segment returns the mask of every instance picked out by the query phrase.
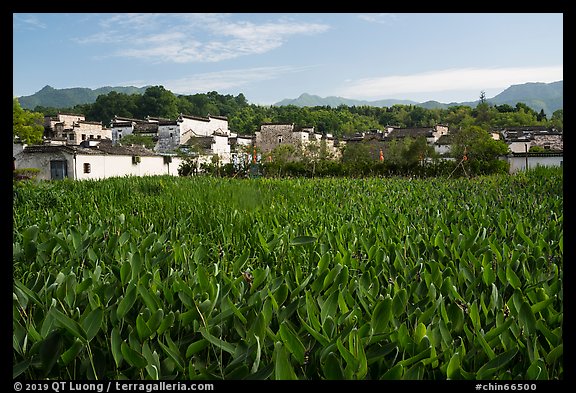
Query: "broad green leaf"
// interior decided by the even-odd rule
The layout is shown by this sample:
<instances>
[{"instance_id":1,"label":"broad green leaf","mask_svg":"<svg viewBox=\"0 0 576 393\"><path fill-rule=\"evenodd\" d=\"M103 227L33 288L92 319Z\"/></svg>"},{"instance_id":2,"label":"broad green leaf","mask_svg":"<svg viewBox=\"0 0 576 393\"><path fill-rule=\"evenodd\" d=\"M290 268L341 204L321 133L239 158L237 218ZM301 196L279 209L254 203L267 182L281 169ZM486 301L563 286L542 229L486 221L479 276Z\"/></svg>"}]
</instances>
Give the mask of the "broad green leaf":
<instances>
[{"instance_id":1,"label":"broad green leaf","mask_svg":"<svg viewBox=\"0 0 576 393\"><path fill-rule=\"evenodd\" d=\"M66 366L67 365L73 360L77 357L84 347L83 343L78 339L76 339L68 349L60 356L60 360L62 364L62 365Z\"/></svg>"},{"instance_id":2,"label":"broad green leaf","mask_svg":"<svg viewBox=\"0 0 576 393\"><path fill-rule=\"evenodd\" d=\"M13 379L15 379L23 373L28 369L32 362L32 359L29 358L13 366Z\"/></svg>"},{"instance_id":3,"label":"broad green leaf","mask_svg":"<svg viewBox=\"0 0 576 393\"><path fill-rule=\"evenodd\" d=\"M65 315L57 309L52 309L53 315L57 324L65 329L74 336L84 342L87 342L87 338L86 333L83 329L77 322Z\"/></svg>"},{"instance_id":4,"label":"broad green leaf","mask_svg":"<svg viewBox=\"0 0 576 393\"><path fill-rule=\"evenodd\" d=\"M232 301L229 297L226 297L226 302L234 314L242 323L246 325L248 322L246 319L246 318L240 311Z\"/></svg>"},{"instance_id":5,"label":"broad green leaf","mask_svg":"<svg viewBox=\"0 0 576 393\"><path fill-rule=\"evenodd\" d=\"M252 366L251 371L253 374L257 372L260 364L261 356L262 351L261 350L260 340L258 336L254 336L256 341L257 348L256 349L256 357L254 361Z\"/></svg>"},{"instance_id":6,"label":"broad green leaf","mask_svg":"<svg viewBox=\"0 0 576 393\"><path fill-rule=\"evenodd\" d=\"M354 371L358 370L360 364L359 360L355 358L353 354L344 346L339 336L336 341L337 347L342 357L346 362L349 367Z\"/></svg>"},{"instance_id":7,"label":"broad green leaf","mask_svg":"<svg viewBox=\"0 0 576 393\"><path fill-rule=\"evenodd\" d=\"M290 243L291 246L299 246L313 243L317 240L316 237L308 236L300 236L292 239Z\"/></svg>"},{"instance_id":8,"label":"broad green leaf","mask_svg":"<svg viewBox=\"0 0 576 393\"><path fill-rule=\"evenodd\" d=\"M139 337L141 341L143 341L149 337L153 332L148 326L145 321L142 313L141 313L137 316L136 321L136 328L138 336Z\"/></svg>"},{"instance_id":9,"label":"broad green leaf","mask_svg":"<svg viewBox=\"0 0 576 393\"><path fill-rule=\"evenodd\" d=\"M140 252L136 252L129 257L130 261L131 271L131 280L135 282L138 280L142 271L142 258L140 254Z\"/></svg>"},{"instance_id":10,"label":"broad green leaf","mask_svg":"<svg viewBox=\"0 0 576 393\"><path fill-rule=\"evenodd\" d=\"M489 263L483 263L482 271L483 275L483 279L484 283L488 286L493 285L496 279L496 275L494 271L492 269L491 262L487 262Z\"/></svg>"},{"instance_id":11,"label":"broad green leaf","mask_svg":"<svg viewBox=\"0 0 576 393\"><path fill-rule=\"evenodd\" d=\"M143 283L138 283L137 288L138 292L144 303L148 309L151 313L155 313L161 306L157 300L157 297L150 291L146 287Z\"/></svg>"},{"instance_id":12,"label":"broad green leaf","mask_svg":"<svg viewBox=\"0 0 576 393\"><path fill-rule=\"evenodd\" d=\"M494 359L496 356L493 350L488 343L488 340L483 336L481 331L477 330L476 331L476 337L478 341L487 355L490 360ZM503 329L498 332L495 333L499 334L507 328L504 324L499 327ZM499 328L496 328L492 330L495 330ZM496 337L496 334L495 336L492 337Z\"/></svg>"},{"instance_id":13,"label":"broad green leaf","mask_svg":"<svg viewBox=\"0 0 576 393\"><path fill-rule=\"evenodd\" d=\"M532 362L526 373L526 380L548 380L549 378L546 365L542 359L537 359Z\"/></svg>"},{"instance_id":14,"label":"broad green leaf","mask_svg":"<svg viewBox=\"0 0 576 393\"><path fill-rule=\"evenodd\" d=\"M321 323L323 324L327 316L335 316L338 308L338 291L334 291L326 300L321 307L320 312Z\"/></svg>"},{"instance_id":15,"label":"broad green leaf","mask_svg":"<svg viewBox=\"0 0 576 393\"><path fill-rule=\"evenodd\" d=\"M299 319L305 329L306 330L324 347L328 346L329 342L328 338L327 338L319 332L314 329L314 328L310 326L300 317L299 318Z\"/></svg>"},{"instance_id":16,"label":"broad green leaf","mask_svg":"<svg viewBox=\"0 0 576 393\"><path fill-rule=\"evenodd\" d=\"M405 288L402 288L394 295L392 303L392 310L394 314L395 317L401 317L404 313L405 315L405 308L407 303L408 295L407 297L407 292Z\"/></svg>"},{"instance_id":17,"label":"broad green leaf","mask_svg":"<svg viewBox=\"0 0 576 393\"><path fill-rule=\"evenodd\" d=\"M156 332L159 335L163 334L167 329L171 328L175 320L175 315L173 311L170 311L162 321Z\"/></svg>"},{"instance_id":18,"label":"broad green leaf","mask_svg":"<svg viewBox=\"0 0 576 393\"><path fill-rule=\"evenodd\" d=\"M241 269L242 269L246 263L250 254L250 250L246 250L244 253L237 258L236 259L233 264L233 274L235 277L240 275Z\"/></svg>"},{"instance_id":19,"label":"broad green leaf","mask_svg":"<svg viewBox=\"0 0 576 393\"><path fill-rule=\"evenodd\" d=\"M306 350L304 346L298 337L293 330L288 327L287 323L282 323L279 329L279 333L285 347L291 352L294 357L300 364L304 364L304 357Z\"/></svg>"},{"instance_id":20,"label":"broad green leaf","mask_svg":"<svg viewBox=\"0 0 576 393\"><path fill-rule=\"evenodd\" d=\"M536 319L532 311L530 306L527 302L523 302L520 308L519 313L519 321L529 335L533 334L536 330Z\"/></svg>"},{"instance_id":21,"label":"broad green leaf","mask_svg":"<svg viewBox=\"0 0 576 393\"><path fill-rule=\"evenodd\" d=\"M475 331L480 331L480 329L481 325L479 312L478 307L476 302L473 302L471 306L469 308L469 315L473 326Z\"/></svg>"},{"instance_id":22,"label":"broad green leaf","mask_svg":"<svg viewBox=\"0 0 576 393\"><path fill-rule=\"evenodd\" d=\"M335 279L342 269L343 265L339 264L336 264L329 272L325 277L323 283L322 290L324 290L333 284Z\"/></svg>"},{"instance_id":23,"label":"broad green leaf","mask_svg":"<svg viewBox=\"0 0 576 393\"><path fill-rule=\"evenodd\" d=\"M276 342L274 346L274 351L273 356L274 360L275 380L296 380L297 377L291 364L287 353L284 347L281 342Z\"/></svg>"},{"instance_id":24,"label":"broad green leaf","mask_svg":"<svg viewBox=\"0 0 576 393\"><path fill-rule=\"evenodd\" d=\"M509 328L513 321L513 319L511 318L507 318L502 324L492 329L487 333L484 336L485 340L489 342L493 340L493 339L497 337Z\"/></svg>"},{"instance_id":25,"label":"broad green leaf","mask_svg":"<svg viewBox=\"0 0 576 393\"><path fill-rule=\"evenodd\" d=\"M216 337L209 333L204 327L200 327L199 330L203 337L212 344L229 353L234 357L236 350L236 346L233 344Z\"/></svg>"},{"instance_id":26,"label":"broad green leaf","mask_svg":"<svg viewBox=\"0 0 576 393\"><path fill-rule=\"evenodd\" d=\"M186 358L190 358L193 355L201 351L209 345L209 341L203 338L199 340L194 342L189 345L186 351Z\"/></svg>"},{"instance_id":27,"label":"broad green leaf","mask_svg":"<svg viewBox=\"0 0 576 393\"><path fill-rule=\"evenodd\" d=\"M398 362L399 365L400 363L403 367L407 367L412 364L417 362L430 356L431 351L431 347L427 348L416 355Z\"/></svg>"},{"instance_id":28,"label":"broad green leaf","mask_svg":"<svg viewBox=\"0 0 576 393\"><path fill-rule=\"evenodd\" d=\"M47 377L59 358L63 350L64 340L59 330L55 330L44 340L40 343L39 352L39 357L42 363L42 367L41 369L44 377Z\"/></svg>"},{"instance_id":29,"label":"broad green leaf","mask_svg":"<svg viewBox=\"0 0 576 393\"><path fill-rule=\"evenodd\" d=\"M146 323L151 332L150 334L157 331L164 319L164 312L162 308L159 308L151 315L149 319Z\"/></svg>"},{"instance_id":30,"label":"broad green leaf","mask_svg":"<svg viewBox=\"0 0 576 393\"><path fill-rule=\"evenodd\" d=\"M547 308L550 304L554 302L555 298L556 297L551 297L547 299L539 302L531 306L531 310L533 314L536 314Z\"/></svg>"},{"instance_id":31,"label":"broad green leaf","mask_svg":"<svg viewBox=\"0 0 576 393\"><path fill-rule=\"evenodd\" d=\"M426 327L421 321L415 328L414 333L414 341L417 345L423 339L427 332L427 328Z\"/></svg>"},{"instance_id":32,"label":"broad green leaf","mask_svg":"<svg viewBox=\"0 0 576 393\"><path fill-rule=\"evenodd\" d=\"M344 375L343 375L340 362L338 356L333 352L329 352L327 356L325 357L324 361L321 365L324 376L327 380L340 380L344 379Z\"/></svg>"},{"instance_id":33,"label":"broad green leaf","mask_svg":"<svg viewBox=\"0 0 576 393\"><path fill-rule=\"evenodd\" d=\"M448 364L447 370L446 373L448 379L450 380L457 379L461 379L460 369L461 367L460 356L459 352L455 352L452 356Z\"/></svg>"},{"instance_id":34,"label":"broad green leaf","mask_svg":"<svg viewBox=\"0 0 576 393\"><path fill-rule=\"evenodd\" d=\"M82 327L86 333L87 340L90 341L94 338L100 329L102 324L104 313L101 308L97 308L88 313L81 323Z\"/></svg>"},{"instance_id":35,"label":"broad green leaf","mask_svg":"<svg viewBox=\"0 0 576 393\"><path fill-rule=\"evenodd\" d=\"M510 264L509 263L506 267L506 278L507 280L514 289L520 289L521 287L521 282L520 280L512 268Z\"/></svg>"},{"instance_id":36,"label":"broad green leaf","mask_svg":"<svg viewBox=\"0 0 576 393\"><path fill-rule=\"evenodd\" d=\"M498 355L493 359L490 360L482 366L480 368L477 373L477 379L482 380L492 379L491 377L498 371L504 367L516 356L518 352L518 348L513 348Z\"/></svg>"},{"instance_id":37,"label":"broad green leaf","mask_svg":"<svg viewBox=\"0 0 576 393\"><path fill-rule=\"evenodd\" d=\"M164 337L168 345L165 344L161 341L157 341L160 346L168 357L172 360L180 372L183 372L185 368L184 361L182 358L178 349L173 342L168 334L167 334L162 337Z\"/></svg>"},{"instance_id":38,"label":"broad green leaf","mask_svg":"<svg viewBox=\"0 0 576 393\"><path fill-rule=\"evenodd\" d=\"M121 342L121 352L123 357L130 365L140 369L145 368L148 363L144 357L139 353L135 350L130 347L126 342Z\"/></svg>"},{"instance_id":39,"label":"broad green leaf","mask_svg":"<svg viewBox=\"0 0 576 393\"><path fill-rule=\"evenodd\" d=\"M424 373L424 366L423 362L418 362L413 365L413 366L406 370L405 371L403 376L403 380L419 380L423 379Z\"/></svg>"},{"instance_id":40,"label":"broad green leaf","mask_svg":"<svg viewBox=\"0 0 576 393\"><path fill-rule=\"evenodd\" d=\"M120 277L122 285L127 285L128 281L131 276L131 267L130 262L126 261L124 262L123 262L120 268Z\"/></svg>"},{"instance_id":41,"label":"broad green leaf","mask_svg":"<svg viewBox=\"0 0 576 393\"><path fill-rule=\"evenodd\" d=\"M388 325L392 317L392 299L388 296L380 301L378 303L374 309L371 319L371 326L373 330L373 334L383 333L388 330Z\"/></svg>"},{"instance_id":42,"label":"broad green leaf","mask_svg":"<svg viewBox=\"0 0 576 393\"><path fill-rule=\"evenodd\" d=\"M547 364L552 364L559 358L563 355L563 343L553 349L546 355L545 359Z\"/></svg>"},{"instance_id":43,"label":"broad green leaf","mask_svg":"<svg viewBox=\"0 0 576 393\"><path fill-rule=\"evenodd\" d=\"M137 286L133 282L129 283L125 293L124 297L119 301L117 309L117 315L119 319L123 319L133 306L135 303L137 295Z\"/></svg>"},{"instance_id":44,"label":"broad green leaf","mask_svg":"<svg viewBox=\"0 0 576 393\"><path fill-rule=\"evenodd\" d=\"M381 378L379 379L386 380L401 380L404 372L404 368L401 364L397 364L392 367L392 368L385 372Z\"/></svg>"},{"instance_id":45,"label":"broad green leaf","mask_svg":"<svg viewBox=\"0 0 576 393\"><path fill-rule=\"evenodd\" d=\"M121 363L123 359L121 348L122 341L118 327L113 327L111 333L110 345L112 354L117 368L119 368Z\"/></svg>"}]
</instances>

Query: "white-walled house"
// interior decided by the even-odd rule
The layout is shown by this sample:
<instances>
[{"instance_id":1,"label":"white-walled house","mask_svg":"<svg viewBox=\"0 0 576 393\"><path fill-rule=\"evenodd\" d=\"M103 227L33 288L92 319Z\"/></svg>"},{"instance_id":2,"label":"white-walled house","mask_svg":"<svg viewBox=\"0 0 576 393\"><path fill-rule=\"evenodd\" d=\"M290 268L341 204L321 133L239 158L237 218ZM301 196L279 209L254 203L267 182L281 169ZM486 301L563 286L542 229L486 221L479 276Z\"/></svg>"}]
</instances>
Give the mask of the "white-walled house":
<instances>
[{"instance_id":1,"label":"white-walled house","mask_svg":"<svg viewBox=\"0 0 576 393\"><path fill-rule=\"evenodd\" d=\"M517 153L513 152L507 156L507 160L510 166L509 169L509 173L513 174L517 172L533 169L538 166L555 167L563 167L563 152L527 153Z\"/></svg>"},{"instance_id":2,"label":"white-walled house","mask_svg":"<svg viewBox=\"0 0 576 393\"><path fill-rule=\"evenodd\" d=\"M111 140L96 141L86 142L79 146L61 145L37 145L25 146L22 150L13 148L15 169L28 168L35 168L40 169L40 173L35 177L39 180L55 180L67 178L78 180L93 179L101 179L113 177L167 175L178 176L178 169L182 161L178 156L159 155L141 146L113 146Z\"/></svg>"},{"instance_id":3,"label":"white-walled house","mask_svg":"<svg viewBox=\"0 0 576 393\"><path fill-rule=\"evenodd\" d=\"M86 121L84 115L78 115L59 113L55 117L45 116L44 121L45 133L51 138L58 140L65 140L67 144L78 145L83 141L95 139L112 139L112 130L103 126L101 122L94 122Z\"/></svg>"}]
</instances>

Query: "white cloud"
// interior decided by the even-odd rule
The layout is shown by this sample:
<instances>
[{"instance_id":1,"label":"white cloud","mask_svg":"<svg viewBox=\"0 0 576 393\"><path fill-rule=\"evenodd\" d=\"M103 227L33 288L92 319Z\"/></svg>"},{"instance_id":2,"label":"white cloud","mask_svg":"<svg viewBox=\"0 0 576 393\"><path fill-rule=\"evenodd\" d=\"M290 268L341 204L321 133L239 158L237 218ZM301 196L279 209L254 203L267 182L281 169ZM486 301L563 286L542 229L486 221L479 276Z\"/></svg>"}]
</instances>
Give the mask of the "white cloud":
<instances>
[{"instance_id":1,"label":"white cloud","mask_svg":"<svg viewBox=\"0 0 576 393\"><path fill-rule=\"evenodd\" d=\"M368 14L359 14L358 17L363 20L369 22L383 24L388 24L392 22L395 22L398 18L399 17L395 14L387 13L372 13Z\"/></svg>"},{"instance_id":2,"label":"white cloud","mask_svg":"<svg viewBox=\"0 0 576 393\"><path fill-rule=\"evenodd\" d=\"M102 30L87 37L79 38L76 42L92 44L96 43L116 44L117 48L110 50L110 56L137 58L155 62L185 63L202 62L216 62L235 58L246 55L265 53L281 46L292 36L306 34L316 34L328 31L329 25L285 20L278 20L261 23L231 20L229 14L123 14L110 16L101 23Z\"/></svg>"},{"instance_id":3,"label":"white cloud","mask_svg":"<svg viewBox=\"0 0 576 393\"><path fill-rule=\"evenodd\" d=\"M177 94L194 94L199 92L220 91L247 85L251 83L275 79L285 74L292 73L301 72L309 69L314 66L301 67L283 66L277 66L275 67L258 67L246 69L240 69L198 74L188 77L165 81L161 84L167 89Z\"/></svg>"},{"instance_id":4,"label":"white cloud","mask_svg":"<svg viewBox=\"0 0 576 393\"><path fill-rule=\"evenodd\" d=\"M349 98L368 99L393 97L398 99L398 95L412 93L433 93L451 91L475 90L479 91L497 88L506 88L514 84L520 84L530 82L540 82L549 83L563 79L563 66L550 66L546 67L519 67L497 68L468 68L439 70L409 75L398 75L368 78L347 82L336 94Z\"/></svg>"},{"instance_id":5,"label":"white cloud","mask_svg":"<svg viewBox=\"0 0 576 393\"><path fill-rule=\"evenodd\" d=\"M33 30L38 29L44 29L48 26L45 23L40 21L36 15L22 14L13 14L13 29L17 29L22 28Z\"/></svg>"}]
</instances>

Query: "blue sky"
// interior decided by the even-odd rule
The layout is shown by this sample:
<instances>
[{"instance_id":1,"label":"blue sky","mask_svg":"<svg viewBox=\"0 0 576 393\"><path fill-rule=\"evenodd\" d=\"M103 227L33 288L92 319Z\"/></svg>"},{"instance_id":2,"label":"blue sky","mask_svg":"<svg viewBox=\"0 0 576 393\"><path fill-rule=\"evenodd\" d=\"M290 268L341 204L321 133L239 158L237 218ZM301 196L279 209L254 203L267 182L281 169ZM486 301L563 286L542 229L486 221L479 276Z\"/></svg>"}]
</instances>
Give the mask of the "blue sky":
<instances>
[{"instance_id":1,"label":"blue sky","mask_svg":"<svg viewBox=\"0 0 576 393\"><path fill-rule=\"evenodd\" d=\"M563 13L557 13L280 13L180 14L158 13L131 14L127 13L13 13L13 96L30 96L47 85L57 88L161 85L176 94L191 94L215 91L221 94L243 94L251 104L270 105L285 98L295 98L304 93L369 100L392 98L421 102L432 100L446 103L477 100L483 90L489 99L514 83L563 81Z\"/></svg>"}]
</instances>

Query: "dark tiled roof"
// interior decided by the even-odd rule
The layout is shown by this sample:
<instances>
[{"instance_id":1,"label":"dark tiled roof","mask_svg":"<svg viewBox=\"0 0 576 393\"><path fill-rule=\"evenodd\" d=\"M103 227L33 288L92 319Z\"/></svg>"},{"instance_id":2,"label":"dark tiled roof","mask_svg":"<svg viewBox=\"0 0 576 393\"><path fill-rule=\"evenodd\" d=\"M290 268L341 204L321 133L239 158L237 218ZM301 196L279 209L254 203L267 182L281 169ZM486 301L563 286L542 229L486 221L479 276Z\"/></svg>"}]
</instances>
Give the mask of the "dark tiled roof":
<instances>
[{"instance_id":1,"label":"dark tiled roof","mask_svg":"<svg viewBox=\"0 0 576 393\"><path fill-rule=\"evenodd\" d=\"M227 122L228 118L224 116L208 115L209 118L219 119L222 120L226 120Z\"/></svg>"},{"instance_id":2,"label":"dark tiled roof","mask_svg":"<svg viewBox=\"0 0 576 393\"><path fill-rule=\"evenodd\" d=\"M78 120L78 124L82 123L83 124L101 125L102 123L103 122L88 121L82 120Z\"/></svg>"},{"instance_id":3,"label":"dark tiled roof","mask_svg":"<svg viewBox=\"0 0 576 393\"><path fill-rule=\"evenodd\" d=\"M424 127L422 128L395 128L388 134L388 138L394 138L415 137L422 136L431 137L433 134L433 128L429 127Z\"/></svg>"},{"instance_id":4,"label":"dark tiled roof","mask_svg":"<svg viewBox=\"0 0 576 393\"><path fill-rule=\"evenodd\" d=\"M184 118L201 121L208 122L210 121L210 119L205 117L194 116L190 115L185 115L181 114L180 117L180 118Z\"/></svg>"},{"instance_id":5,"label":"dark tiled roof","mask_svg":"<svg viewBox=\"0 0 576 393\"><path fill-rule=\"evenodd\" d=\"M198 147L204 149L210 149L212 144L213 142L214 144L214 138L210 136L202 136L198 137L193 137L188 140L184 145L187 146L191 146Z\"/></svg>"},{"instance_id":6,"label":"dark tiled roof","mask_svg":"<svg viewBox=\"0 0 576 393\"><path fill-rule=\"evenodd\" d=\"M123 117L115 115L114 118L113 120L112 118L112 122L120 121L137 122L143 122L146 120L131 118Z\"/></svg>"},{"instance_id":7,"label":"dark tiled roof","mask_svg":"<svg viewBox=\"0 0 576 393\"><path fill-rule=\"evenodd\" d=\"M501 130L503 131L512 132L533 131L553 131L548 128L549 127L543 126L514 126L510 127L505 127Z\"/></svg>"},{"instance_id":8,"label":"dark tiled roof","mask_svg":"<svg viewBox=\"0 0 576 393\"><path fill-rule=\"evenodd\" d=\"M136 123L134 126L134 132L138 133L138 132L142 133L153 132L158 132L158 129L159 123Z\"/></svg>"},{"instance_id":9,"label":"dark tiled roof","mask_svg":"<svg viewBox=\"0 0 576 393\"><path fill-rule=\"evenodd\" d=\"M24 149L24 153L49 153L62 152L72 154L75 152L80 155L129 155L152 156L158 155L156 153L140 145L134 146L116 145L112 145L112 141L107 139L103 139L95 146L90 147L53 145L34 145L28 146Z\"/></svg>"}]
</instances>

